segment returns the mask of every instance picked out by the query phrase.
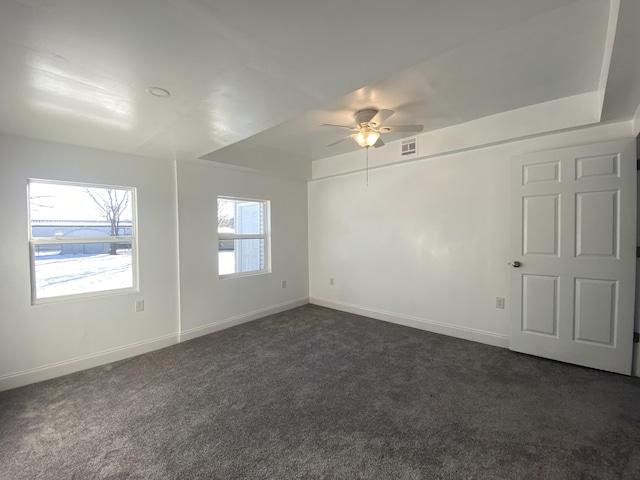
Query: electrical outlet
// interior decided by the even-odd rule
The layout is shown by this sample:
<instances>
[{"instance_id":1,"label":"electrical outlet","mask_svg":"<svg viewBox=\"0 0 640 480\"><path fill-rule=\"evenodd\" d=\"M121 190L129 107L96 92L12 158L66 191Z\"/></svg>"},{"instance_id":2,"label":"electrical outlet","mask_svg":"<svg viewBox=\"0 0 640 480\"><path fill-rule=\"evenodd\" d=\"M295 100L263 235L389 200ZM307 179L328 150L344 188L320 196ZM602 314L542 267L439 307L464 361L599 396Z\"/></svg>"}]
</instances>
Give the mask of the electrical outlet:
<instances>
[{"instance_id":1,"label":"electrical outlet","mask_svg":"<svg viewBox=\"0 0 640 480\"><path fill-rule=\"evenodd\" d=\"M135 303L135 312L140 312L144 311L144 300L136 300Z\"/></svg>"},{"instance_id":2,"label":"electrical outlet","mask_svg":"<svg viewBox=\"0 0 640 480\"><path fill-rule=\"evenodd\" d=\"M334 286L334 279L332 276L329 280L329 284L332 286Z\"/></svg>"},{"instance_id":3,"label":"electrical outlet","mask_svg":"<svg viewBox=\"0 0 640 480\"><path fill-rule=\"evenodd\" d=\"M496 301L495 306L497 309L504 309L505 307L505 298L503 297L496 297Z\"/></svg>"},{"instance_id":4,"label":"electrical outlet","mask_svg":"<svg viewBox=\"0 0 640 480\"><path fill-rule=\"evenodd\" d=\"M287 283L286 280L283 280L282 283L282 287L283 289L287 287Z\"/></svg>"}]
</instances>

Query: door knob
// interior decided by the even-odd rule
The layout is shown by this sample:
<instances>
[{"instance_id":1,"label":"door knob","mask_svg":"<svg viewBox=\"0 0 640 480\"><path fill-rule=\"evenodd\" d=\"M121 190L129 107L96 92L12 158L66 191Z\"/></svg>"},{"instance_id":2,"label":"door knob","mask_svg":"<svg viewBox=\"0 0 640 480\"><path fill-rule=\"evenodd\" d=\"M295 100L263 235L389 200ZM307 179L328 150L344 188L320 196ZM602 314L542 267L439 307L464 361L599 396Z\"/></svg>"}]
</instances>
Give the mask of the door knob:
<instances>
[{"instance_id":1,"label":"door knob","mask_svg":"<svg viewBox=\"0 0 640 480\"><path fill-rule=\"evenodd\" d=\"M514 268L518 268L522 265L521 262L517 261L515 261L511 263Z\"/></svg>"}]
</instances>

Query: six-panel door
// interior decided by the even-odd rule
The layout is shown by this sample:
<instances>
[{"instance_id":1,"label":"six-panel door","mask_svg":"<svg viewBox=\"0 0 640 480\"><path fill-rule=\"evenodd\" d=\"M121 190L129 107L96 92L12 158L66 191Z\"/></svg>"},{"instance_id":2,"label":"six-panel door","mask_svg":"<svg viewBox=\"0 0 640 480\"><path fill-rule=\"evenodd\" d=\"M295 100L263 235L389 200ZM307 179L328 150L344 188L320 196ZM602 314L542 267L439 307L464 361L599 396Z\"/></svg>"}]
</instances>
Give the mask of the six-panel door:
<instances>
[{"instance_id":1,"label":"six-panel door","mask_svg":"<svg viewBox=\"0 0 640 480\"><path fill-rule=\"evenodd\" d=\"M626 374L631 373L635 291L636 178L635 143L630 140L561 149L524 155L513 158L511 184L512 260L521 262L520 268L511 268L511 312L510 349L517 351L590 367Z\"/></svg>"}]
</instances>

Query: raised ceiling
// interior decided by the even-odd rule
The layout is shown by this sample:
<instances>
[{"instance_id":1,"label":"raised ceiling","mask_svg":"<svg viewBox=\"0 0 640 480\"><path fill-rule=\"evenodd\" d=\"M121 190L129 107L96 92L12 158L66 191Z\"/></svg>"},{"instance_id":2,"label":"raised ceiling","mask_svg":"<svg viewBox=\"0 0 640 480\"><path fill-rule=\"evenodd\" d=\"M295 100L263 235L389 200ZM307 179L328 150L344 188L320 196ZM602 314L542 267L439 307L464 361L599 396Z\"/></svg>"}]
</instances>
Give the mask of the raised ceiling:
<instances>
[{"instance_id":1,"label":"raised ceiling","mask_svg":"<svg viewBox=\"0 0 640 480\"><path fill-rule=\"evenodd\" d=\"M608 121L631 118L640 102L640 82L636 40L637 0L623 0L617 25L618 0L433 0L359 1L162 0L119 1L83 0L3 0L0 4L0 122L1 132L161 158L203 158L234 163L235 154L264 150L286 154L304 163L358 148L350 142L327 148L343 131L318 127L322 123L351 123L353 111L370 106L398 111L387 123L423 123L431 131L510 110L592 92L604 101L593 107ZM170 90L170 98L156 98L144 92L150 85ZM607 73L616 89L612 94L607 87Z\"/></svg>"}]
</instances>

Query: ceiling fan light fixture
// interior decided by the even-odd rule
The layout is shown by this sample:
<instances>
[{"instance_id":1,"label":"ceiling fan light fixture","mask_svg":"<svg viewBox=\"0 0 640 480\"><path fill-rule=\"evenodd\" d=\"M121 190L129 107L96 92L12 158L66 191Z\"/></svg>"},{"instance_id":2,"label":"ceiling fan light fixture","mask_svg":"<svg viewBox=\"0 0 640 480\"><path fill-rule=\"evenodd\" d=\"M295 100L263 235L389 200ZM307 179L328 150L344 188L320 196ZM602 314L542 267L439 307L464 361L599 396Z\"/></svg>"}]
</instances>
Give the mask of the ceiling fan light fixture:
<instances>
[{"instance_id":1,"label":"ceiling fan light fixture","mask_svg":"<svg viewBox=\"0 0 640 480\"><path fill-rule=\"evenodd\" d=\"M360 131L355 137L356 142L362 147L368 147L372 146L376 143L380 136L380 134L376 132L372 131Z\"/></svg>"},{"instance_id":2,"label":"ceiling fan light fixture","mask_svg":"<svg viewBox=\"0 0 640 480\"><path fill-rule=\"evenodd\" d=\"M380 126L384 121L391 116L394 112L390 110L378 110L374 108L357 111L354 116L355 122L355 126L332 124L323 124L320 126L329 127L336 127L349 130L356 133L351 134L327 145L329 148L333 146L352 139L361 147L367 148L372 146L378 148L384 146L385 142L381 139L381 134L400 132L422 132L424 125L404 125Z\"/></svg>"}]
</instances>

